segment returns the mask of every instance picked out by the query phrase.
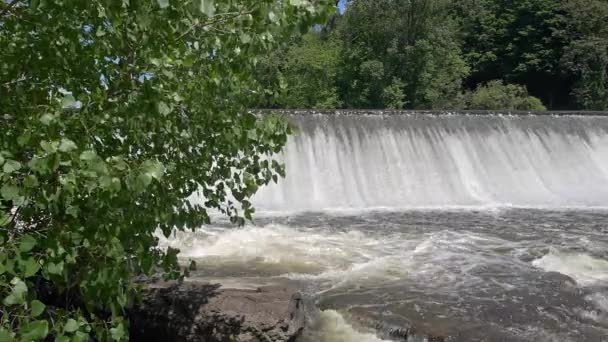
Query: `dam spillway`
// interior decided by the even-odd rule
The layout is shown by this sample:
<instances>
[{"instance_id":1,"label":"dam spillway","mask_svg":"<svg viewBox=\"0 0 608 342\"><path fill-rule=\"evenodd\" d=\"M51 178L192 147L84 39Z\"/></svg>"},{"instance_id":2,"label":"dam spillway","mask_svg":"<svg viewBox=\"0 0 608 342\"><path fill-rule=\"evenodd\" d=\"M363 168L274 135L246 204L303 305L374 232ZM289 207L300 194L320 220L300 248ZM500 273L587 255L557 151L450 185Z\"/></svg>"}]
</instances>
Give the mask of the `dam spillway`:
<instances>
[{"instance_id":1,"label":"dam spillway","mask_svg":"<svg viewBox=\"0 0 608 342\"><path fill-rule=\"evenodd\" d=\"M254 203L261 211L320 211L334 209L432 209L474 207L513 207L558 208L601 207L608 205L608 116L554 115L468 115L405 113L379 114L375 112L341 113L332 114L291 114L286 116L297 129L280 158L286 165L286 178L264 189L254 198Z\"/></svg>"}]
</instances>

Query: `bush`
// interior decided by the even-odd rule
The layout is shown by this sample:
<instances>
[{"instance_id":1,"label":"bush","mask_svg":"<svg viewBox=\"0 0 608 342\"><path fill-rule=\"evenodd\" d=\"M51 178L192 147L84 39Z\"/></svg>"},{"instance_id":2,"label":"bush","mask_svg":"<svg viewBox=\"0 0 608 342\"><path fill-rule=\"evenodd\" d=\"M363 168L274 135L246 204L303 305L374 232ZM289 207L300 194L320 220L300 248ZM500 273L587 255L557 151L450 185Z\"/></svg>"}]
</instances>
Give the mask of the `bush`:
<instances>
[{"instance_id":1,"label":"bush","mask_svg":"<svg viewBox=\"0 0 608 342\"><path fill-rule=\"evenodd\" d=\"M529 96L525 86L510 84L505 84L499 80L494 80L477 88L474 92L470 92L465 95L468 109L487 110L517 110L544 111L547 109L538 98Z\"/></svg>"},{"instance_id":2,"label":"bush","mask_svg":"<svg viewBox=\"0 0 608 342\"><path fill-rule=\"evenodd\" d=\"M36 1L14 0L0 2L0 125L0 309L0 341L37 341L52 337L57 341L87 341L92 334L99 341L128 339L124 314L138 293L132 277L164 270L166 278L178 278L183 275L177 263L177 249L158 250L156 229L168 235L175 229L191 229L208 222L207 208L218 209L239 224L254 211L248 200L259 187L278 178L284 168L271 158L283 147L291 128L275 116L260 118L248 113L243 105L251 94L262 92L253 75L258 56L270 53L284 37L328 14L332 1L301 1L293 2L234 0L199 1L197 7L187 0L95 1ZM199 191L206 197L205 205L193 205L186 198Z\"/></svg>"},{"instance_id":3,"label":"bush","mask_svg":"<svg viewBox=\"0 0 608 342\"><path fill-rule=\"evenodd\" d=\"M383 89L383 100L385 108L390 109L401 109L406 105L404 100L405 96L404 91L405 84L397 78L394 78L391 84Z\"/></svg>"}]
</instances>

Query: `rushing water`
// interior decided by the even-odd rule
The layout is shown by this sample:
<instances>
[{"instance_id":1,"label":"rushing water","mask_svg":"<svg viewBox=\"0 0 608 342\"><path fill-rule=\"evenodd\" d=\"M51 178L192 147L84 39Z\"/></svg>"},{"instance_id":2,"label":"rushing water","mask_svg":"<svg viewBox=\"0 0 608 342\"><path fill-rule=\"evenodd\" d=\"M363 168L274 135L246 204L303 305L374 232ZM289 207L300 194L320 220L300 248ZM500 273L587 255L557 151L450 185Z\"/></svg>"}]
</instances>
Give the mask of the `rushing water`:
<instances>
[{"instance_id":1,"label":"rushing water","mask_svg":"<svg viewBox=\"0 0 608 342\"><path fill-rule=\"evenodd\" d=\"M554 208L608 206L608 117L540 116L496 116L364 115L360 116L319 115L312 117L300 116L291 118L302 132L289 142L284 158L289 176L281 184L263 189L255 201L260 209L286 211L345 209L396 208L401 209L485 206L513 206Z\"/></svg>"},{"instance_id":2,"label":"rushing water","mask_svg":"<svg viewBox=\"0 0 608 342\"><path fill-rule=\"evenodd\" d=\"M254 200L260 210L255 223L239 229L220 223L162 242L181 248L183 257L198 260L200 277L244 284L290 283L299 286L315 298L322 312L302 340L329 342L399 340L394 328L414 327L419 334L450 336L455 341L608 341L608 117L540 116L315 116L291 117L301 133L290 141L283 157L287 167L287 179L264 190Z\"/></svg>"}]
</instances>

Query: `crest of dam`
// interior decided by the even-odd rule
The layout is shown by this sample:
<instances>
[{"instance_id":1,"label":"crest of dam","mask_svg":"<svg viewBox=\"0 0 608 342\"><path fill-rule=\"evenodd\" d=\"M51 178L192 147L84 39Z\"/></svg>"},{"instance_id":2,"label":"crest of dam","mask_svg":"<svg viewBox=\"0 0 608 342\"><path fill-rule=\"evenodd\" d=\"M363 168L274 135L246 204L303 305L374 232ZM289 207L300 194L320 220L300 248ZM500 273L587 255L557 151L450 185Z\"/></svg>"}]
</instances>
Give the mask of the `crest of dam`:
<instances>
[{"instance_id":1,"label":"crest of dam","mask_svg":"<svg viewBox=\"0 0 608 342\"><path fill-rule=\"evenodd\" d=\"M436 209L495 207L556 208L583 208L608 207L608 117L603 113L550 112L546 113L391 111L340 110L336 111L286 110L278 111L296 127L296 134L290 138L284 150L278 157L286 166L286 177L262 189L253 200L258 210L283 212L288 211Z\"/></svg>"}]
</instances>

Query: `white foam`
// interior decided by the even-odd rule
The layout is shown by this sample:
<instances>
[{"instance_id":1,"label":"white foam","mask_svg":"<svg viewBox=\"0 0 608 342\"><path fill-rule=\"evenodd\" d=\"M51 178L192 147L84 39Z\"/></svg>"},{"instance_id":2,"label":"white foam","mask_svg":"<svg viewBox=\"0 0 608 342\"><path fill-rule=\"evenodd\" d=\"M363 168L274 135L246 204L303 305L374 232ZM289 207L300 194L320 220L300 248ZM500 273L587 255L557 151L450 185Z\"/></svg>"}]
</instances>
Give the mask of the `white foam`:
<instances>
[{"instance_id":1,"label":"white foam","mask_svg":"<svg viewBox=\"0 0 608 342\"><path fill-rule=\"evenodd\" d=\"M568 276L572 278L581 286L608 285L608 261L603 259L596 258L584 253L580 254L573 254L563 253L553 250L544 256L532 262L533 265L542 269L548 272L557 272Z\"/></svg>"},{"instance_id":2,"label":"white foam","mask_svg":"<svg viewBox=\"0 0 608 342\"><path fill-rule=\"evenodd\" d=\"M607 315L608 315L608 293L604 293L596 292L586 297L586 300L592 302L597 309L603 312Z\"/></svg>"},{"instance_id":3,"label":"white foam","mask_svg":"<svg viewBox=\"0 0 608 342\"><path fill-rule=\"evenodd\" d=\"M160 246L171 246L181 249L180 257L187 259L206 260L216 263L224 263L254 265L268 269L274 267L278 273L317 274L330 271L347 270L351 265L368 260L366 254L381 247L382 241L371 238L360 232L355 231L345 232L332 232L329 228L325 231L290 227L273 224L264 227L248 226L241 229L231 229L209 228L201 229L197 233L185 232L178 232L175 238L167 239L161 238Z\"/></svg>"},{"instance_id":4,"label":"white foam","mask_svg":"<svg viewBox=\"0 0 608 342\"><path fill-rule=\"evenodd\" d=\"M601 324L605 324L608 325L608 294L604 293L596 292L585 297L585 300L591 304L591 308L588 310L578 310L578 314L583 318L591 320Z\"/></svg>"},{"instance_id":5,"label":"white foam","mask_svg":"<svg viewBox=\"0 0 608 342\"><path fill-rule=\"evenodd\" d=\"M313 329L310 329L303 338L303 342L376 342L389 341L380 339L374 334L370 332L359 331L347 322L341 314L333 310L326 310L321 312L317 321L314 325Z\"/></svg>"},{"instance_id":6,"label":"white foam","mask_svg":"<svg viewBox=\"0 0 608 342\"><path fill-rule=\"evenodd\" d=\"M300 127L300 134L290 139L281 157L286 165L286 179L262 189L252 201L260 211L277 212L420 209L497 208L606 208L608 198L608 118L567 117L520 117L498 116L473 117L436 116L426 118L402 116L299 116L291 119Z\"/></svg>"},{"instance_id":7,"label":"white foam","mask_svg":"<svg viewBox=\"0 0 608 342\"><path fill-rule=\"evenodd\" d=\"M195 233L179 233L172 239L161 239L161 246L172 246L180 249L182 259L195 259L201 268L211 272L211 277L232 276L272 276L301 281L313 281L321 292L343 287L379 285L402 280L410 280L419 284L429 284L438 291L450 292L456 288L471 288L485 282L476 272L476 267L490 263L499 264L505 261L500 255L488 256L488 249L508 246L509 242L492 236L464 231L439 231L417 234L405 231L379 234L373 231L369 233L353 230L346 232L334 230L328 227L308 228L291 227L279 224L271 224L266 226L249 226L239 229L205 227Z\"/></svg>"}]
</instances>

